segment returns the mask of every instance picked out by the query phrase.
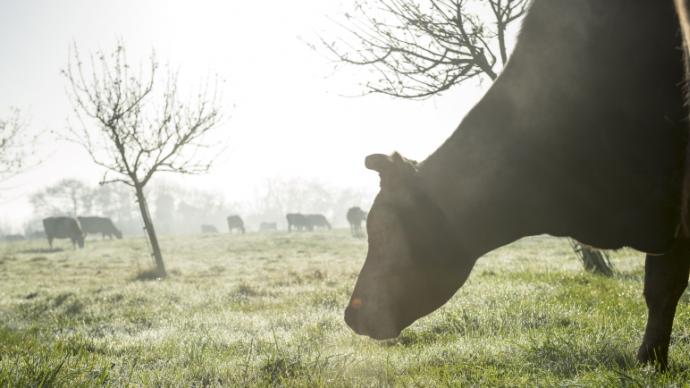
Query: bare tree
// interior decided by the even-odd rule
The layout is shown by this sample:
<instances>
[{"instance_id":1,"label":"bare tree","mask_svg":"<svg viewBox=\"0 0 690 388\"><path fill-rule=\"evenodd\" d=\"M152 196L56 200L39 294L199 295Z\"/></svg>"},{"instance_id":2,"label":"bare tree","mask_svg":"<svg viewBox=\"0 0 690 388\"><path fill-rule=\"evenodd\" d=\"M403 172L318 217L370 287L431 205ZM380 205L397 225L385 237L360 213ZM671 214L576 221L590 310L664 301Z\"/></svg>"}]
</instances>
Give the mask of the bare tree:
<instances>
[{"instance_id":1,"label":"bare tree","mask_svg":"<svg viewBox=\"0 0 690 388\"><path fill-rule=\"evenodd\" d=\"M68 93L74 105L74 112L81 125L70 127L72 140L85 148L95 163L106 170L101 183L122 182L134 190L147 235L151 244L157 272L161 277L166 275L164 262L143 189L157 172L192 174L207 172L217 154L206 138L219 123L221 116L217 83L210 87L206 83L189 103L183 103L179 97L176 73L170 72L164 78L162 88L156 88L161 81L158 75L159 66L153 54L146 68L137 69L128 64L125 48L120 44L110 53L98 52L90 56L86 72L75 43L63 74L68 82Z\"/></svg>"},{"instance_id":2,"label":"bare tree","mask_svg":"<svg viewBox=\"0 0 690 388\"><path fill-rule=\"evenodd\" d=\"M507 62L506 33L509 26L525 14L529 0L355 0L353 14L345 13L345 21L339 23L347 33L331 43L322 38L322 43L339 61L349 64L364 66L374 70L376 77L364 84L368 93L379 93L406 98L425 98L441 92L472 78L485 77L493 80L497 77L498 69Z\"/></svg>"},{"instance_id":3,"label":"bare tree","mask_svg":"<svg viewBox=\"0 0 690 388\"><path fill-rule=\"evenodd\" d=\"M522 18L530 4L529 0L382 0L373 2L368 0L356 0L354 4L354 14L345 14L346 22L340 23L347 33L341 39L329 43L322 39L323 45L343 63L367 67L374 70L375 78L365 83L366 92L383 94L404 98L424 98L437 94L472 78L483 77L495 80L499 71L508 61L506 33L510 25ZM602 252L575 242L573 246L574 251L582 260L588 270L610 276L612 270L608 257Z\"/></svg>"},{"instance_id":4,"label":"bare tree","mask_svg":"<svg viewBox=\"0 0 690 388\"><path fill-rule=\"evenodd\" d=\"M67 214L74 217L81 215L85 215L92 210L95 193L94 189L86 185L81 181L69 178L60 180L59 182L31 195L29 200L34 208L35 213L44 215Z\"/></svg>"},{"instance_id":5,"label":"bare tree","mask_svg":"<svg viewBox=\"0 0 690 388\"><path fill-rule=\"evenodd\" d=\"M580 243L577 241L572 239L568 239L571 247L577 256L581 261L585 269L590 272L608 277L613 276L613 265L608 254L604 251L596 249Z\"/></svg>"},{"instance_id":6,"label":"bare tree","mask_svg":"<svg viewBox=\"0 0 690 388\"><path fill-rule=\"evenodd\" d=\"M27 165L27 158L30 153L29 146L33 143L31 139L27 139L24 132L26 125L19 110L12 107L6 117L0 117L0 180L6 179L22 171Z\"/></svg>"},{"instance_id":7,"label":"bare tree","mask_svg":"<svg viewBox=\"0 0 690 388\"><path fill-rule=\"evenodd\" d=\"M135 225L141 225L135 221L138 217L138 209L134 207L135 199L133 191L125 185L121 184L111 184L107 185L101 185L96 188L93 193L93 208L96 213L113 219L123 230L130 234L140 232L142 230Z\"/></svg>"}]
</instances>

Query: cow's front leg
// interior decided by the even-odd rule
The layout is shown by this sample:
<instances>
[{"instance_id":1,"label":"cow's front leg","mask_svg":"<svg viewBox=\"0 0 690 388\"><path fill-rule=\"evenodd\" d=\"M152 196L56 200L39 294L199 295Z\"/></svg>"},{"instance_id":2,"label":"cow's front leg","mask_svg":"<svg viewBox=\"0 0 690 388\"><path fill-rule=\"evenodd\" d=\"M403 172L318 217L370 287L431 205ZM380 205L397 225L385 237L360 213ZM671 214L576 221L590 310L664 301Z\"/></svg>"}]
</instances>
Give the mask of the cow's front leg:
<instances>
[{"instance_id":1,"label":"cow's front leg","mask_svg":"<svg viewBox=\"0 0 690 388\"><path fill-rule=\"evenodd\" d=\"M690 240L677 240L669 252L660 256L647 256L645 264L644 295L648 310L648 319L642 344L639 349L637 357L640 362L656 364L660 369L665 369L668 361L668 350L676 306L688 283L688 274L690 266Z\"/></svg>"}]
</instances>

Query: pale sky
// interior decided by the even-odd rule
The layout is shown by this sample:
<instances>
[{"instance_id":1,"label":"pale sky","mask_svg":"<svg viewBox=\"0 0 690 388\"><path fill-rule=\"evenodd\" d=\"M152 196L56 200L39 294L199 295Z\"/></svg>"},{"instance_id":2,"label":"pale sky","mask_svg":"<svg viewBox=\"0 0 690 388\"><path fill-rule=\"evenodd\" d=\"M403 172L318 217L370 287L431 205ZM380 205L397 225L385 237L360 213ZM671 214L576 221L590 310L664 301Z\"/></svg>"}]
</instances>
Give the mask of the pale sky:
<instances>
[{"instance_id":1,"label":"pale sky","mask_svg":"<svg viewBox=\"0 0 690 388\"><path fill-rule=\"evenodd\" d=\"M190 87L197 86L204 76L216 74L224 80L224 109L226 117L221 130L230 138L230 148L208 175L194 177L165 176L170 180L200 188L223 192L231 202L247 200L257 185L272 177L292 177L315 178L336 186L366 188L375 193L378 186L376 174L363 168L363 158L370 153L389 153L396 150L413 159L423 159L451 134L466 112L483 93L476 81L435 98L424 101L409 101L381 96L343 97L361 91L362 74L355 71L333 71L334 64L307 46L304 41L316 43L318 34L328 35L336 26L326 17L348 9L350 1L326 0L264 1L162 0L0 0L0 114L4 114L11 105L20 109L31 119L29 129L64 132L71 110L60 71L66 66L70 42L75 42L83 54L99 49L110 51L119 40L127 47L130 62L145 62L153 48L160 62L168 62L180 70L180 82ZM45 137L38 152L44 163L11 181L0 183L0 224L18 226L32 213L27 198L31 193L62 178L75 177L96 185L102 174L84 151L74 145Z\"/></svg>"}]
</instances>

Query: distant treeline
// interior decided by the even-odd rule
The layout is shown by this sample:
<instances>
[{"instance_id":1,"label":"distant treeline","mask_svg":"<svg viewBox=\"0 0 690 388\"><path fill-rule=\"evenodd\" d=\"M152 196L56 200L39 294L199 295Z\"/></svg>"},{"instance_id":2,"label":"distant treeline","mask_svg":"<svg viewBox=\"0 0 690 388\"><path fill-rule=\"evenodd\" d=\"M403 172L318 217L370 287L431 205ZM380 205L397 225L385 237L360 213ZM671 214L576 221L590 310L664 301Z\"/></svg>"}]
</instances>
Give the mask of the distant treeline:
<instances>
[{"instance_id":1,"label":"distant treeline","mask_svg":"<svg viewBox=\"0 0 690 388\"><path fill-rule=\"evenodd\" d=\"M227 201L225 193L186 188L180 184L167 182L154 182L148 191L150 211L159 234L193 234L199 232L200 225L212 225L221 230L226 230L226 217L231 214L241 215L248 230L258 230L261 223L276 223L279 230L287 230L285 215L289 213L323 213L335 227L344 227L348 225L345 215L350 206L359 205L368 208L372 195L356 189L331 187L316 180L292 179L272 179L254 190L255 194L243 203ZM29 199L34 211L32 218L26 222L24 233L28 234L42 229L41 219L51 216L101 216L110 218L125 235L143 234L141 218L132 190L121 184L91 185L75 179L64 179L33 193Z\"/></svg>"}]
</instances>

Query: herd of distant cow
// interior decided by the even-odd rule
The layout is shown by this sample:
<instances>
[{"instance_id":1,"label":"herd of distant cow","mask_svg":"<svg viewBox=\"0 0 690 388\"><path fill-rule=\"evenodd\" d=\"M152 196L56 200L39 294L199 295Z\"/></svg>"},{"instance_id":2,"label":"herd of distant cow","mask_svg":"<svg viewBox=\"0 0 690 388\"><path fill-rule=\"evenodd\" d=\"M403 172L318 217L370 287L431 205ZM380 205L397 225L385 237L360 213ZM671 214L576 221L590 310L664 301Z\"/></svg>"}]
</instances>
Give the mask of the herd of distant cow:
<instances>
[{"instance_id":1,"label":"herd of distant cow","mask_svg":"<svg viewBox=\"0 0 690 388\"><path fill-rule=\"evenodd\" d=\"M61 216L59 217L50 217L43 219L43 231L34 231L25 235L9 235L4 237L4 241L19 241L27 238L36 239L46 238L52 250L54 239L69 239L75 247L84 248L85 238L89 235L100 235L104 238L122 238L122 234L109 217L71 217ZM318 230L332 230L331 224L323 214L313 214L287 213L286 218L288 232L302 232ZM353 237L363 237L362 222L366 220L367 213L359 207L352 207L347 212L346 216ZM246 231L243 219L238 215L231 215L226 218L229 233L237 232L243 235ZM278 231L278 222L261 222L258 229L261 232ZM207 234L212 233L220 233L214 225L200 224L201 233Z\"/></svg>"}]
</instances>

